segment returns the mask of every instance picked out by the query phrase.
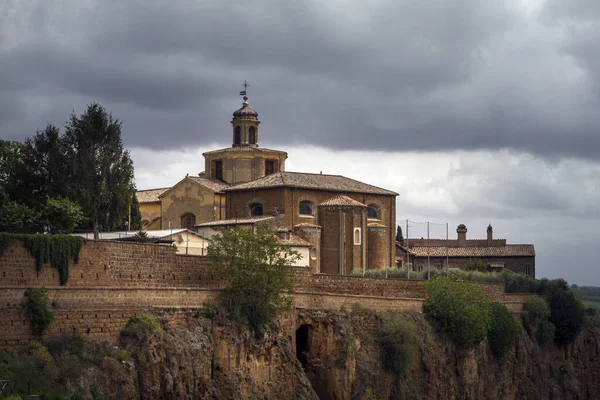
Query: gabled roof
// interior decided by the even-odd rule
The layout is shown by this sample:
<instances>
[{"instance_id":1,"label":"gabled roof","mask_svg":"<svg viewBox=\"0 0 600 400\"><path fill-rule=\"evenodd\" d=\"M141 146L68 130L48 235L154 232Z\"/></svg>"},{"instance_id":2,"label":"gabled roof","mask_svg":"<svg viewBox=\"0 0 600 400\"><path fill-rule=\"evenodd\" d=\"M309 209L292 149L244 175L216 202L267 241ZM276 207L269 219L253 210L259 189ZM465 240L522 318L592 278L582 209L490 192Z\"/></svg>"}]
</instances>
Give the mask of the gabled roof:
<instances>
[{"instance_id":1,"label":"gabled roof","mask_svg":"<svg viewBox=\"0 0 600 400\"><path fill-rule=\"evenodd\" d=\"M364 204L352 199L344 195L340 195L329 199L324 202L320 203L319 206L323 206L328 207L332 206L337 207L361 207L365 208L368 207Z\"/></svg>"},{"instance_id":2,"label":"gabled roof","mask_svg":"<svg viewBox=\"0 0 600 400\"><path fill-rule=\"evenodd\" d=\"M450 257L497 257L520 256L535 256L535 250L533 245L529 244L514 244L500 247L498 246L477 246L447 247L437 246L435 247L417 246L409 248L410 253L418 257L425 257L428 255L432 257L446 257L446 253Z\"/></svg>"},{"instance_id":3,"label":"gabled roof","mask_svg":"<svg viewBox=\"0 0 600 400\"><path fill-rule=\"evenodd\" d=\"M397 193L339 175L332 175L290 172L278 172L268 176L244 183L228 187L225 191L237 191L283 187L291 187L342 192L364 193L397 196Z\"/></svg>"},{"instance_id":4,"label":"gabled roof","mask_svg":"<svg viewBox=\"0 0 600 400\"><path fill-rule=\"evenodd\" d=\"M180 181L159 195L159 199L163 197L172 190L184 181L188 181L195 184L198 184L204 187L213 192L222 192L224 188L228 187L229 185L220 181L210 179L202 177L196 176L186 176Z\"/></svg>"},{"instance_id":5,"label":"gabled roof","mask_svg":"<svg viewBox=\"0 0 600 400\"><path fill-rule=\"evenodd\" d=\"M136 197L139 203L145 203L156 202L160 201L159 196L166 191L171 188L158 188L154 189L140 190L136 191Z\"/></svg>"},{"instance_id":6,"label":"gabled roof","mask_svg":"<svg viewBox=\"0 0 600 400\"><path fill-rule=\"evenodd\" d=\"M224 182L204 177L196 176L189 176L188 178L204 186L214 192L222 192L226 188L230 186L230 185Z\"/></svg>"}]
</instances>

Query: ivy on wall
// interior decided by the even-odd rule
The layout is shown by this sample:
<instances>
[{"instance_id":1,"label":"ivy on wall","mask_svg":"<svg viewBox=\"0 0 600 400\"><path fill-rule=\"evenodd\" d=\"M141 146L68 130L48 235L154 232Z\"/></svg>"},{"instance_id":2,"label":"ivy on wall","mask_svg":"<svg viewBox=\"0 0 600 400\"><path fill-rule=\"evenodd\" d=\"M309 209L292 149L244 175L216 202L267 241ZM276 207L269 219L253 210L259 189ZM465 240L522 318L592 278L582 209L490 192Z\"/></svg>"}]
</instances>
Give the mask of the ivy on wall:
<instances>
[{"instance_id":1,"label":"ivy on wall","mask_svg":"<svg viewBox=\"0 0 600 400\"><path fill-rule=\"evenodd\" d=\"M84 239L78 236L64 235L32 234L34 235L0 233L0 256L13 240L19 240L23 242L25 246L36 261L36 271L41 271L42 265L48 263L59 272L60 284L63 285L68 281L69 273L69 265L70 261L77 263L79 258Z\"/></svg>"}]
</instances>

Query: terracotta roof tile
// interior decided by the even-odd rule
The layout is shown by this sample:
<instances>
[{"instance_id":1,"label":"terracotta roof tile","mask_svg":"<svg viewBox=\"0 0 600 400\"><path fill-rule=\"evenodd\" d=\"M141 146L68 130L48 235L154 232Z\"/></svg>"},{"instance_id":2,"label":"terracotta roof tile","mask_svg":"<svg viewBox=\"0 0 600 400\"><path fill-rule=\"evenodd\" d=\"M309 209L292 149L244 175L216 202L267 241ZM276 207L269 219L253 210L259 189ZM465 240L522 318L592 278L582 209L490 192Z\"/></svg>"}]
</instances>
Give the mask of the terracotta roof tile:
<instances>
[{"instance_id":1,"label":"terracotta roof tile","mask_svg":"<svg viewBox=\"0 0 600 400\"><path fill-rule=\"evenodd\" d=\"M193 181L202 185L214 192L221 192L225 189L230 186L230 185L221 181L216 180L198 176L188 176L189 179L193 180Z\"/></svg>"},{"instance_id":2,"label":"terracotta roof tile","mask_svg":"<svg viewBox=\"0 0 600 400\"><path fill-rule=\"evenodd\" d=\"M255 217L236 218L207 222L195 225L195 227L201 228L204 227L223 226L240 225L254 224L261 222L275 218L276 217L270 216L253 216Z\"/></svg>"},{"instance_id":3,"label":"terracotta roof tile","mask_svg":"<svg viewBox=\"0 0 600 400\"><path fill-rule=\"evenodd\" d=\"M252 181L232 186L226 189L226 191L237 191L255 189L261 189L281 187L293 187L310 189L325 190L340 192L367 193L371 194L392 195L397 196L398 194L392 191L374 186L339 175L332 175L289 172L279 172Z\"/></svg>"},{"instance_id":4,"label":"terracotta roof tile","mask_svg":"<svg viewBox=\"0 0 600 400\"><path fill-rule=\"evenodd\" d=\"M321 228L321 226L315 224L307 223L301 223L294 225L294 228L313 228L311 229L317 228Z\"/></svg>"},{"instance_id":5,"label":"terracotta roof tile","mask_svg":"<svg viewBox=\"0 0 600 400\"><path fill-rule=\"evenodd\" d=\"M341 207L362 207L366 208L367 206L364 204L352 199L344 195L340 195L329 199L324 202L320 203L319 206L330 207L330 206Z\"/></svg>"},{"instance_id":6,"label":"terracotta roof tile","mask_svg":"<svg viewBox=\"0 0 600 400\"><path fill-rule=\"evenodd\" d=\"M171 188L157 188L159 189L154 189L140 190L136 191L136 197L139 203L143 203L156 202L160 201L159 196L166 191Z\"/></svg>"},{"instance_id":7,"label":"terracotta roof tile","mask_svg":"<svg viewBox=\"0 0 600 400\"><path fill-rule=\"evenodd\" d=\"M312 245L311 244L299 237L294 235L290 235L290 239L286 239L278 238L279 243L281 244L293 246L309 247Z\"/></svg>"},{"instance_id":8,"label":"terracotta roof tile","mask_svg":"<svg viewBox=\"0 0 600 400\"><path fill-rule=\"evenodd\" d=\"M288 154L284 151L282 151L265 148L249 146L238 146L234 147L230 147L217 150L210 151L203 153L203 156L208 155L220 153L230 153L251 152L273 154Z\"/></svg>"},{"instance_id":9,"label":"terracotta roof tile","mask_svg":"<svg viewBox=\"0 0 600 400\"><path fill-rule=\"evenodd\" d=\"M446 249L448 249L448 257L496 257L519 256L535 256L535 250L533 245L529 244L515 244L501 247L495 246L485 246L477 247L473 246L459 247L448 247L448 248L439 246L433 247L417 246L409 248L411 253L418 257L425 257L429 254L432 257L446 257Z\"/></svg>"}]
</instances>

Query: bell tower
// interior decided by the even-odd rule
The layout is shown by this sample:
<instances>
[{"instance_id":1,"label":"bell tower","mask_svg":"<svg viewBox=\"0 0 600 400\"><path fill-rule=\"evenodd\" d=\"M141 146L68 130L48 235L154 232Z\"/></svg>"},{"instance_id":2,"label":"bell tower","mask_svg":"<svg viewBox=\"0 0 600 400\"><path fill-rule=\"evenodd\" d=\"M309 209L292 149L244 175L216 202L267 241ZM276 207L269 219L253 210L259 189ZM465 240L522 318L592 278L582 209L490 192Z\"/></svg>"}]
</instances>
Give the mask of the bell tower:
<instances>
[{"instance_id":1,"label":"bell tower","mask_svg":"<svg viewBox=\"0 0 600 400\"><path fill-rule=\"evenodd\" d=\"M242 107L234 112L231 123L233 127L233 141L232 147L258 147L258 126L260 122L258 119L258 113L249 106L247 94L248 83L244 82L244 90L239 93L243 96Z\"/></svg>"}]
</instances>

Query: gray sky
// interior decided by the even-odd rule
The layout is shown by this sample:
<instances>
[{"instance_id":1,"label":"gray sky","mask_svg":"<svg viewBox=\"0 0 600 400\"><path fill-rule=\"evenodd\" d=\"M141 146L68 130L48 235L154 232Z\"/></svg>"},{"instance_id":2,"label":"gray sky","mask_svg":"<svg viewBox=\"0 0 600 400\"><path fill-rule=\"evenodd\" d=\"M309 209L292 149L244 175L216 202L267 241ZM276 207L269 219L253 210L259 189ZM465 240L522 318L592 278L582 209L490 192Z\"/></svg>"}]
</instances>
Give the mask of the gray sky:
<instances>
[{"instance_id":1,"label":"gray sky","mask_svg":"<svg viewBox=\"0 0 600 400\"><path fill-rule=\"evenodd\" d=\"M289 151L288 170L339 173L400 192L397 218L450 223L452 238L458 222L468 224L470 237L484 237L486 224L491 221L497 237L536 244L539 276L564 276L573 283L600 285L593 251L600 241L600 133L600 2L592 0L416 1L385 0L363 1L91 1L31 1L5 0L0 3L0 138L22 140L50 122L62 127L71 112L81 113L88 103L98 101L123 122L123 137L134 158L138 188L172 185L186 173L198 173L203 167L201 151L231 145L230 113L240 105L240 84L248 79L251 106L261 114L260 144ZM420 237L418 224L412 230Z\"/></svg>"}]
</instances>

